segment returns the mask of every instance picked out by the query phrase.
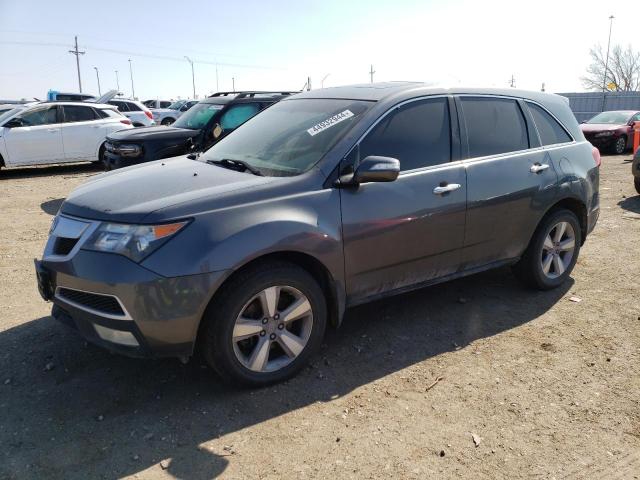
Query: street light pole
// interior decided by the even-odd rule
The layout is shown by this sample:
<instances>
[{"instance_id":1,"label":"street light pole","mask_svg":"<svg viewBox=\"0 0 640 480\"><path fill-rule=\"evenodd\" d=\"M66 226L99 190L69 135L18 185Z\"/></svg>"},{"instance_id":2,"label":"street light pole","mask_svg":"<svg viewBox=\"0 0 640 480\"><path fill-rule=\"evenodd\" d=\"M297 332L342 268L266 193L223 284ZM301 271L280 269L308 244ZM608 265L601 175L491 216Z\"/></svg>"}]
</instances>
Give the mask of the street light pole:
<instances>
[{"instance_id":1,"label":"street light pole","mask_svg":"<svg viewBox=\"0 0 640 480\"><path fill-rule=\"evenodd\" d=\"M135 94L133 78L132 69L132 60L130 59L128 59L129 64L130 68L131 87L132 89L132 98L135 99Z\"/></svg>"},{"instance_id":2,"label":"street light pole","mask_svg":"<svg viewBox=\"0 0 640 480\"><path fill-rule=\"evenodd\" d=\"M608 41L606 58L605 65L603 83L602 91L603 95L602 103L602 107L601 111L604 111L606 99L606 85L608 70L608 65L610 48L610 44L612 29L612 25L614 17L612 14L609 18L610 22L610 28Z\"/></svg>"},{"instance_id":3,"label":"street light pole","mask_svg":"<svg viewBox=\"0 0 640 480\"><path fill-rule=\"evenodd\" d=\"M185 59L191 64L192 74L193 94L193 99L196 99L195 77L194 74L194 63L188 56L184 56Z\"/></svg>"},{"instance_id":4,"label":"street light pole","mask_svg":"<svg viewBox=\"0 0 640 480\"><path fill-rule=\"evenodd\" d=\"M120 94L119 79L118 74L118 70L115 70L116 79L117 85L117 90L118 92L116 93Z\"/></svg>"},{"instance_id":5,"label":"street light pole","mask_svg":"<svg viewBox=\"0 0 640 480\"><path fill-rule=\"evenodd\" d=\"M92 67L95 69L96 73L98 86L98 91L100 97L101 95L101 89L100 85L99 72L97 67L96 66Z\"/></svg>"}]
</instances>

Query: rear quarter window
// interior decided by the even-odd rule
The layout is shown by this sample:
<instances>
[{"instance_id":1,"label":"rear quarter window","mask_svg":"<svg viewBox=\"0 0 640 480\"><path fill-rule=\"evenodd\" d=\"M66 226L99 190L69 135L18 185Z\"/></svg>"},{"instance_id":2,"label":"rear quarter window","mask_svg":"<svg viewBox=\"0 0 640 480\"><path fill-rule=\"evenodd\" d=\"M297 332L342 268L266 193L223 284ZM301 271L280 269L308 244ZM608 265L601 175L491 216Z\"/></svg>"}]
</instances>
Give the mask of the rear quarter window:
<instances>
[{"instance_id":1,"label":"rear quarter window","mask_svg":"<svg viewBox=\"0 0 640 480\"><path fill-rule=\"evenodd\" d=\"M469 157L474 158L529 149L528 133L523 114L516 100L504 98L480 97L460 97L466 126L468 139Z\"/></svg>"},{"instance_id":2,"label":"rear quarter window","mask_svg":"<svg viewBox=\"0 0 640 480\"><path fill-rule=\"evenodd\" d=\"M550 145L562 143L571 142L572 138L565 130L546 110L535 104L527 102L528 107L538 131L542 145Z\"/></svg>"}]
</instances>

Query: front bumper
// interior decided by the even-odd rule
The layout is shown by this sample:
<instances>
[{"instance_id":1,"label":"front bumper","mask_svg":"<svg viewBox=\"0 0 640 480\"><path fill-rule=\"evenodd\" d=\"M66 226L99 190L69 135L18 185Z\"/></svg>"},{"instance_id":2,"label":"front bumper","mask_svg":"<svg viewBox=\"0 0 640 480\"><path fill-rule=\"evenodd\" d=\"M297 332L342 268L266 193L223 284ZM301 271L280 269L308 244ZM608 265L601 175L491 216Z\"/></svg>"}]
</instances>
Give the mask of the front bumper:
<instances>
[{"instance_id":1,"label":"front bumper","mask_svg":"<svg viewBox=\"0 0 640 480\"><path fill-rule=\"evenodd\" d=\"M587 136L585 135L586 138L592 145L600 150L608 150L613 148L615 143L620 136L615 135L604 137L596 137L591 135Z\"/></svg>"},{"instance_id":2,"label":"front bumper","mask_svg":"<svg viewBox=\"0 0 640 480\"><path fill-rule=\"evenodd\" d=\"M190 356L193 352L200 321L211 298L226 276L226 272L215 272L171 278L163 277L120 255L90 251L80 249L71 258L62 260L48 259L36 263L38 282L44 297L48 294L54 305L52 311L53 317L76 330L88 341L119 353L137 357L173 357ZM108 313L93 305L89 306L81 301L73 301L60 294L62 288L101 299L114 297L122 307L123 314Z\"/></svg>"},{"instance_id":3,"label":"front bumper","mask_svg":"<svg viewBox=\"0 0 640 480\"><path fill-rule=\"evenodd\" d=\"M152 160L146 159L144 155L141 155L137 157L124 157L118 154L109 151L105 151L104 154L105 166L109 169L117 169L148 162Z\"/></svg>"}]
</instances>

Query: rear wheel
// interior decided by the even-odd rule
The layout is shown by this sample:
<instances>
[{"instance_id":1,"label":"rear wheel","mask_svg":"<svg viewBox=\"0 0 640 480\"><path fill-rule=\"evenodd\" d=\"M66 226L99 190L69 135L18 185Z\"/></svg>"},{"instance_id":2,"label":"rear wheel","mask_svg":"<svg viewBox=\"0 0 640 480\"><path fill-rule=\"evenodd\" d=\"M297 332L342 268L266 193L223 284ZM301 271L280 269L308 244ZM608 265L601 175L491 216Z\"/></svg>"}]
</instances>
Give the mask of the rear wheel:
<instances>
[{"instance_id":1,"label":"rear wheel","mask_svg":"<svg viewBox=\"0 0 640 480\"><path fill-rule=\"evenodd\" d=\"M618 154L622 154L625 152L627 144L627 139L625 136L621 136L615 142L613 147L614 153Z\"/></svg>"},{"instance_id":2,"label":"rear wheel","mask_svg":"<svg viewBox=\"0 0 640 480\"><path fill-rule=\"evenodd\" d=\"M634 179L634 185L636 190L639 195L640 193L640 178L636 177Z\"/></svg>"},{"instance_id":3,"label":"rear wheel","mask_svg":"<svg viewBox=\"0 0 640 480\"><path fill-rule=\"evenodd\" d=\"M514 267L514 272L519 279L529 286L542 290L546 290L558 287L568 278L577 260L581 243L581 229L576 215L569 210L561 209L546 216L536 230L527 249L521 259Z\"/></svg>"},{"instance_id":4,"label":"rear wheel","mask_svg":"<svg viewBox=\"0 0 640 480\"><path fill-rule=\"evenodd\" d=\"M175 121L175 119L171 118L166 118L161 121L161 125L168 126L174 123Z\"/></svg>"},{"instance_id":5,"label":"rear wheel","mask_svg":"<svg viewBox=\"0 0 640 480\"><path fill-rule=\"evenodd\" d=\"M310 274L298 266L282 262L273 262L245 271L230 281L223 289L207 310L199 341L201 350L207 363L226 381L247 386L258 387L285 380L299 371L318 348L323 338L326 324L326 302L321 288Z\"/></svg>"}]
</instances>

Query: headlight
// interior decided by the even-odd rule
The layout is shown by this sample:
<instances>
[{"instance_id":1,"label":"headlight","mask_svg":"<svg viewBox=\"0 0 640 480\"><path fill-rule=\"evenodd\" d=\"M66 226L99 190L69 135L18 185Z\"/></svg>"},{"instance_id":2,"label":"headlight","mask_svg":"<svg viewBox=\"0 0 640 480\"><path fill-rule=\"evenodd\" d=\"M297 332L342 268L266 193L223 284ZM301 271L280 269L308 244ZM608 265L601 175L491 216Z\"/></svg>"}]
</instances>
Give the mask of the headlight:
<instances>
[{"instance_id":1,"label":"headlight","mask_svg":"<svg viewBox=\"0 0 640 480\"><path fill-rule=\"evenodd\" d=\"M134 144L121 144L117 146L117 150L120 155L126 157L136 157L140 155L142 151L141 146Z\"/></svg>"},{"instance_id":2,"label":"headlight","mask_svg":"<svg viewBox=\"0 0 640 480\"><path fill-rule=\"evenodd\" d=\"M188 221L169 224L155 225L131 225L112 223L102 223L89 239L83 248L91 250L121 254L136 262L140 261L157 249L185 226Z\"/></svg>"},{"instance_id":3,"label":"headlight","mask_svg":"<svg viewBox=\"0 0 640 480\"><path fill-rule=\"evenodd\" d=\"M602 131L604 132L600 132L596 134L595 133L595 137L608 137L614 135L614 132L612 131Z\"/></svg>"}]
</instances>

